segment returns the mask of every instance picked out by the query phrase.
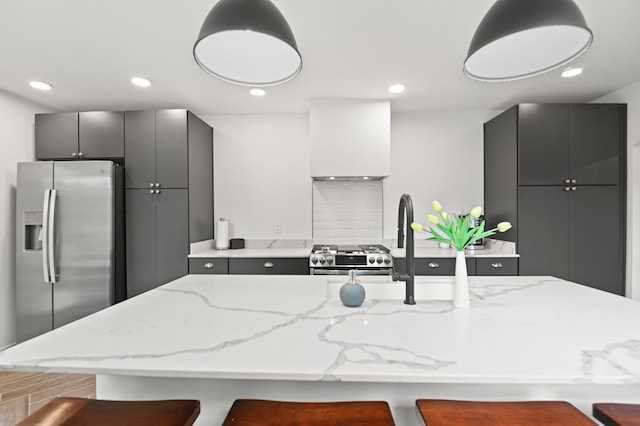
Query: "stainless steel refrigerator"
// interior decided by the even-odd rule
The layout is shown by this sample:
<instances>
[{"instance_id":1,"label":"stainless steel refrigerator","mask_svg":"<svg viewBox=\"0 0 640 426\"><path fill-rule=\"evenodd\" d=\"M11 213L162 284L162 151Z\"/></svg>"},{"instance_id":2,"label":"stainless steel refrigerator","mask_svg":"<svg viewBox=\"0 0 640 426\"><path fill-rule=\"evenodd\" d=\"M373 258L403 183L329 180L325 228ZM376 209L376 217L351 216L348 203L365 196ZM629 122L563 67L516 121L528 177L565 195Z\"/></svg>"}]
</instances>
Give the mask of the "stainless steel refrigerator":
<instances>
[{"instance_id":1,"label":"stainless steel refrigerator","mask_svg":"<svg viewBox=\"0 0 640 426\"><path fill-rule=\"evenodd\" d=\"M16 283L17 341L21 342L105 308L125 298L124 212L123 168L110 161L38 161L18 164L16 214Z\"/></svg>"}]
</instances>

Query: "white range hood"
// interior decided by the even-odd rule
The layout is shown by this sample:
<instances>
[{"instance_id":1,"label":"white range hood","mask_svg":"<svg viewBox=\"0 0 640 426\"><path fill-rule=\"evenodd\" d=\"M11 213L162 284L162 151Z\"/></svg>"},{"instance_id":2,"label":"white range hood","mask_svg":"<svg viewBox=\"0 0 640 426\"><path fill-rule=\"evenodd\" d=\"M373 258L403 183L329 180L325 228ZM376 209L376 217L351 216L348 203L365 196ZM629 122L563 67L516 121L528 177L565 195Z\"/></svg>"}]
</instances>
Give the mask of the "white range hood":
<instances>
[{"instance_id":1,"label":"white range hood","mask_svg":"<svg viewBox=\"0 0 640 426\"><path fill-rule=\"evenodd\" d=\"M310 106L310 132L311 176L315 179L361 179L365 177L372 179L380 179L390 175L390 101L382 101L331 99L332 100L313 100Z\"/></svg>"}]
</instances>

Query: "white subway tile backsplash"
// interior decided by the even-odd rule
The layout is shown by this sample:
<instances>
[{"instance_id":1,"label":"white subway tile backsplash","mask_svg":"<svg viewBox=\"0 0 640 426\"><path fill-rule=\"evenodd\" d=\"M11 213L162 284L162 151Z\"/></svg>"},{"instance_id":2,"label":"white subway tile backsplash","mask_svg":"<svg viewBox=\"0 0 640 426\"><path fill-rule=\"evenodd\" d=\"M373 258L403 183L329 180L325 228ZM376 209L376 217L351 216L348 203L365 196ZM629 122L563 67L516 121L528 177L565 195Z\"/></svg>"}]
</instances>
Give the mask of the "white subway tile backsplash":
<instances>
[{"instance_id":1,"label":"white subway tile backsplash","mask_svg":"<svg viewBox=\"0 0 640 426\"><path fill-rule=\"evenodd\" d=\"M333 239L337 240L352 239L381 239L383 234L383 186L381 181L313 181L313 221L312 226L314 239Z\"/></svg>"}]
</instances>

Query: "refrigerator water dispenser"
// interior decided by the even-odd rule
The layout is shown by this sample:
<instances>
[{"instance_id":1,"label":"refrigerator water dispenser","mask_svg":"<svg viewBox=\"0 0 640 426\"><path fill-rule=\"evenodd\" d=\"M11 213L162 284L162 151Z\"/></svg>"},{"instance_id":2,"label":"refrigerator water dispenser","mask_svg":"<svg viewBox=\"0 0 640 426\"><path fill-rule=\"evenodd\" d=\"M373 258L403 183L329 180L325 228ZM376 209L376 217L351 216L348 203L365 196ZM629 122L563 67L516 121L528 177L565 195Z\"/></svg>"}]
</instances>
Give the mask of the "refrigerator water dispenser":
<instances>
[{"instance_id":1,"label":"refrigerator water dispenser","mask_svg":"<svg viewBox=\"0 0 640 426\"><path fill-rule=\"evenodd\" d=\"M24 251L42 250L42 231L43 215L41 211L39 212L24 212L23 221L25 229L24 236Z\"/></svg>"}]
</instances>

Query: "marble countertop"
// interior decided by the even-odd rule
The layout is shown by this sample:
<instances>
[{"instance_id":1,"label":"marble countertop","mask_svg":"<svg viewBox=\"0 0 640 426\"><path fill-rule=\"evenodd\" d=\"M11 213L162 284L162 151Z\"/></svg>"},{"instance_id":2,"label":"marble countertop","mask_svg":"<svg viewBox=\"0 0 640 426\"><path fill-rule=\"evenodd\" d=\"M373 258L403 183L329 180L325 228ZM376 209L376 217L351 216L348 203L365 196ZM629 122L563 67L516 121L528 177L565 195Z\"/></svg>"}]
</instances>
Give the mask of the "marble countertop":
<instances>
[{"instance_id":1,"label":"marble countertop","mask_svg":"<svg viewBox=\"0 0 640 426\"><path fill-rule=\"evenodd\" d=\"M241 257L274 258L283 257L304 258L309 256L313 245L312 241L303 240L299 241L295 240L290 243L282 242L278 244L270 244L266 246L262 244L255 244L243 249L229 249L219 250L211 248L202 248L192 252L188 258L224 258ZM495 240L490 240L483 249L473 250L466 250L466 256L471 257L520 257L516 252L514 243ZM415 240L415 257L432 258L436 257L447 258L455 258L456 254L455 248L439 248L434 242L422 240ZM381 242L384 246L391 247L391 252L394 257L405 257L405 249L399 249L395 240L386 240Z\"/></svg>"},{"instance_id":2,"label":"marble countertop","mask_svg":"<svg viewBox=\"0 0 640 426\"><path fill-rule=\"evenodd\" d=\"M195 378L324 381L434 383L640 384L640 302L550 277L470 277L471 309L455 310L447 296L454 277L420 277L416 285L423 289L449 290L433 292L433 301L420 298L415 306L404 305L398 295L388 297L387 290L404 292L404 283L389 283L387 277L371 277L361 280L369 286L369 296L360 308L345 308L336 296L344 278L320 276L189 275L21 344L0 352L0 370Z\"/></svg>"}]
</instances>

